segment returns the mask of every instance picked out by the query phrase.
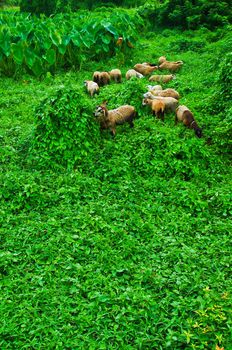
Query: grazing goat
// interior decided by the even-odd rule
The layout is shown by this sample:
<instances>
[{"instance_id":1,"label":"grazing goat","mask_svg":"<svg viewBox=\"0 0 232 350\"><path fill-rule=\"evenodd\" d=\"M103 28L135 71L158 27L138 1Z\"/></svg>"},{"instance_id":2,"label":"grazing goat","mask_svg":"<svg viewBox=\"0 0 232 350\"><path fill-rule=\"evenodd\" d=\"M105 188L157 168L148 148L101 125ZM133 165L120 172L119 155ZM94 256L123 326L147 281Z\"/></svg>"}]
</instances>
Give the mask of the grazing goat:
<instances>
[{"instance_id":1,"label":"grazing goat","mask_svg":"<svg viewBox=\"0 0 232 350\"><path fill-rule=\"evenodd\" d=\"M162 86L161 85L157 85L151 86L153 85L147 85L148 90L151 91L158 91L162 90Z\"/></svg>"},{"instance_id":2,"label":"grazing goat","mask_svg":"<svg viewBox=\"0 0 232 350\"><path fill-rule=\"evenodd\" d=\"M99 121L101 130L104 129L109 129L114 137L116 133L116 125L120 125L125 123L126 122L130 123L130 127L134 126L133 120L134 120L136 116L136 112L134 107L129 105L124 105L112 110L108 110L106 106L108 101L104 101L101 105L96 107L94 114L94 115L98 120Z\"/></svg>"},{"instance_id":3,"label":"grazing goat","mask_svg":"<svg viewBox=\"0 0 232 350\"><path fill-rule=\"evenodd\" d=\"M195 120L193 115L191 111L186 106L182 105L180 105L176 110L175 125L179 121L183 122L183 124L187 127L195 130L195 133L197 137L201 138L202 136L202 129L200 128Z\"/></svg>"},{"instance_id":4,"label":"grazing goat","mask_svg":"<svg viewBox=\"0 0 232 350\"><path fill-rule=\"evenodd\" d=\"M162 119L160 120L164 121L164 117L165 103L161 100L155 100L147 98L144 98L142 104L143 106L148 105L150 106L152 111L153 115L156 115L156 117Z\"/></svg>"},{"instance_id":5,"label":"grazing goat","mask_svg":"<svg viewBox=\"0 0 232 350\"><path fill-rule=\"evenodd\" d=\"M97 71L93 73L93 81L97 83L99 86L103 86L109 84L110 80L110 76L108 72L101 72Z\"/></svg>"},{"instance_id":6,"label":"grazing goat","mask_svg":"<svg viewBox=\"0 0 232 350\"><path fill-rule=\"evenodd\" d=\"M178 100L180 99L180 96L178 92L173 89L169 88L162 90L148 90L155 96L168 97L172 97Z\"/></svg>"},{"instance_id":7,"label":"grazing goat","mask_svg":"<svg viewBox=\"0 0 232 350\"><path fill-rule=\"evenodd\" d=\"M164 63L162 62L166 61L166 57L165 56L161 56L158 61L159 64Z\"/></svg>"},{"instance_id":8,"label":"grazing goat","mask_svg":"<svg viewBox=\"0 0 232 350\"><path fill-rule=\"evenodd\" d=\"M114 69L109 72L110 78L116 82L117 83L121 83L122 79L122 75L120 70L118 69Z\"/></svg>"},{"instance_id":9,"label":"grazing goat","mask_svg":"<svg viewBox=\"0 0 232 350\"><path fill-rule=\"evenodd\" d=\"M128 80L132 77L143 78L144 76L135 70L133 69L131 69L127 71L126 74L126 79Z\"/></svg>"},{"instance_id":10,"label":"grazing goat","mask_svg":"<svg viewBox=\"0 0 232 350\"><path fill-rule=\"evenodd\" d=\"M177 71L182 67L183 63L183 61L178 61L174 62L168 61L167 62L166 57L162 56L159 59L159 61L160 65L158 66L159 70L164 70L162 69L169 70L170 72L174 72Z\"/></svg>"},{"instance_id":11,"label":"grazing goat","mask_svg":"<svg viewBox=\"0 0 232 350\"><path fill-rule=\"evenodd\" d=\"M97 83L93 81L87 80L85 82L84 80L85 87L86 85L87 90L91 97L94 97L92 96L96 93L99 93L99 87Z\"/></svg>"},{"instance_id":12,"label":"grazing goat","mask_svg":"<svg viewBox=\"0 0 232 350\"><path fill-rule=\"evenodd\" d=\"M154 100L162 100L164 102L165 106L165 112L175 112L175 111L177 107L179 102L175 98L171 97L167 97L155 96L150 92L148 92L143 95L145 97L143 98L148 98Z\"/></svg>"},{"instance_id":13,"label":"grazing goat","mask_svg":"<svg viewBox=\"0 0 232 350\"><path fill-rule=\"evenodd\" d=\"M147 63L142 63L144 64L136 64L134 67L135 70L140 73L144 75L145 76L150 74L154 71L158 69L158 67L156 66L151 66Z\"/></svg>"},{"instance_id":14,"label":"grazing goat","mask_svg":"<svg viewBox=\"0 0 232 350\"><path fill-rule=\"evenodd\" d=\"M153 81L167 83L172 80L176 78L175 77L174 75L152 75L149 79L149 81Z\"/></svg>"}]
</instances>

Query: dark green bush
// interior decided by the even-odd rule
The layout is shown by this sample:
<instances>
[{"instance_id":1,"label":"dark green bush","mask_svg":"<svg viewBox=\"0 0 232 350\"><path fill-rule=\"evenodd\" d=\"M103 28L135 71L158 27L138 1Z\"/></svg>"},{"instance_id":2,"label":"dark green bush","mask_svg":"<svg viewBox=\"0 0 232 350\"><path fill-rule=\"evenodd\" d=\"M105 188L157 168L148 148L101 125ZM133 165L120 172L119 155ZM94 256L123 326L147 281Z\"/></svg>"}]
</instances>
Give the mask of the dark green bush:
<instances>
[{"instance_id":1,"label":"dark green bush","mask_svg":"<svg viewBox=\"0 0 232 350\"><path fill-rule=\"evenodd\" d=\"M60 164L70 169L74 166L88 160L97 148L99 137L99 126L96 122L93 116L93 108L90 99L80 91L76 90L61 88L51 97L44 100L37 108L35 114L35 126L34 137L30 153L33 158L37 160L39 164L47 166L49 163L53 166Z\"/></svg>"},{"instance_id":2,"label":"dark green bush","mask_svg":"<svg viewBox=\"0 0 232 350\"><path fill-rule=\"evenodd\" d=\"M56 0L51 0L47 1L45 0L21 0L20 6L20 10L23 12L29 12L37 15L42 13L48 16L55 13L56 11Z\"/></svg>"},{"instance_id":3,"label":"dark green bush","mask_svg":"<svg viewBox=\"0 0 232 350\"><path fill-rule=\"evenodd\" d=\"M140 15L146 18L155 26L171 27L189 29L194 29L199 28L202 24L208 28L213 29L217 26L223 26L228 23L231 23L232 18L229 0L215 3L214 0L209 1L203 0L169 0L152 3L154 2L149 2L140 7L139 11Z\"/></svg>"}]
</instances>

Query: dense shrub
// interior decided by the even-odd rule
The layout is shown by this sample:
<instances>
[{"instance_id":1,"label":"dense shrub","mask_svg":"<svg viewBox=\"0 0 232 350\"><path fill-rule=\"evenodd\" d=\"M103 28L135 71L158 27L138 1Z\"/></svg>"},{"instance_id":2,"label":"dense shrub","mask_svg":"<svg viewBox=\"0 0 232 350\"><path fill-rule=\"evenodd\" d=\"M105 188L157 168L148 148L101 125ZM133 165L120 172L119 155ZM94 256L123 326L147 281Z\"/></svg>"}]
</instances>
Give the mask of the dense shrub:
<instances>
[{"instance_id":1,"label":"dense shrub","mask_svg":"<svg viewBox=\"0 0 232 350\"><path fill-rule=\"evenodd\" d=\"M51 97L44 100L38 107L35 114L35 126L34 137L30 153L33 159L37 159L39 164L48 166L49 162L53 166L58 163L66 167L71 168L75 165L84 162L93 155L93 151L96 150L99 137L99 127L93 116L93 109L90 100L78 90L66 89L61 88Z\"/></svg>"},{"instance_id":2,"label":"dense shrub","mask_svg":"<svg viewBox=\"0 0 232 350\"><path fill-rule=\"evenodd\" d=\"M48 0L50 1L42 0L31 0L33 1L27 0L21 0L20 7L21 11L24 12L29 12L34 14L38 14L42 13L46 15L50 15L56 12L56 0Z\"/></svg>"},{"instance_id":3,"label":"dense shrub","mask_svg":"<svg viewBox=\"0 0 232 350\"><path fill-rule=\"evenodd\" d=\"M140 7L139 12L142 16L146 18L155 26L174 27L178 27L186 29L195 29L203 25L213 30L217 26L222 26L227 23L231 23L232 19L230 5L230 1L226 0L222 2L209 1L201 0L169 0L164 2L147 2L142 6Z\"/></svg>"}]
</instances>

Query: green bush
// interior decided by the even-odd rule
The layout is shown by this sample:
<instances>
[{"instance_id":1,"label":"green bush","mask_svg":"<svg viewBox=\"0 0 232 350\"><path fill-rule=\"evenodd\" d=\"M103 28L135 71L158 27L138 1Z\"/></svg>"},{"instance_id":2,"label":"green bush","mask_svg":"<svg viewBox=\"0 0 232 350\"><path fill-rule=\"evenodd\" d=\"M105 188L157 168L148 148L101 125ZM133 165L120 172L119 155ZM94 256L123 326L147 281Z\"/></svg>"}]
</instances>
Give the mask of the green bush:
<instances>
[{"instance_id":1,"label":"green bush","mask_svg":"<svg viewBox=\"0 0 232 350\"><path fill-rule=\"evenodd\" d=\"M21 0L20 6L20 10L23 12L29 12L37 15L42 13L48 16L55 13L56 11L56 0L48 0L50 1L43 0L31 0L33 1L27 0Z\"/></svg>"},{"instance_id":2,"label":"green bush","mask_svg":"<svg viewBox=\"0 0 232 350\"><path fill-rule=\"evenodd\" d=\"M148 19L154 26L173 27L177 27L187 29L195 29L203 25L213 30L217 26L223 26L226 24L231 23L232 19L230 5L230 0L225 0L220 2L200 0L192 1L194 0L168 0L164 2L147 2L142 6L140 7L139 12L142 16Z\"/></svg>"},{"instance_id":3,"label":"green bush","mask_svg":"<svg viewBox=\"0 0 232 350\"><path fill-rule=\"evenodd\" d=\"M88 97L78 90L67 89L61 88L51 97L44 100L37 108L35 114L35 125L34 136L30 152L31 157L38 162L41 166L50 164L52 167L61 164L69 169L78 164L86 162L93 154L97 147L99 136L99 126L96 122L93 116L93 108L91 102Z\"/></svg>"}]
</instances>

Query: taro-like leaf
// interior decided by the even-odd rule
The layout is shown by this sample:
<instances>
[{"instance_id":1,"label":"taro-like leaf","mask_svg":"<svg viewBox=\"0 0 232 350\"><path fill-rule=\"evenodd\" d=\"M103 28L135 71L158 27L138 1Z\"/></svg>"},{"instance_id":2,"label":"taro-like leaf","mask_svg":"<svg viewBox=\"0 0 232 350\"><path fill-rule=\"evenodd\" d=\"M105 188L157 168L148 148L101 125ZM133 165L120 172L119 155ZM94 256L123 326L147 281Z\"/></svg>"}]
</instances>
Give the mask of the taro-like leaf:
<instances>
[{"instance_id":1,"label":"taro-like leaf","mask_svg":"<svg viewBox=\"0 0 232 350\"><path fill-rule=\"evenodd\" d=\"M67 46L69 43L71 39L72 38L68 35L64 35L62 39L62 45Z\"/></svg>"},{"instance_id":2,"label":"taro-like leaf","mask_svg":"<svg viewBox=\"0 0 232 350\"><path fill-rule=\"evenodd\" d=\"M55 63L56 59L56 52L55 50L51 48L52 49L49 49L43 57L50 65L53 65Z\"/></svg>"},{"instance_id":3,"label":"taro-like leaf","mask_svg":"<svg viewBox=\"0 0 232 350\"><path fill-rule=\"evenodd\" d=\"M51 30L50 35L50 37L52 41L55 46L59 46L62 42L61 36L60 35L56 29L53 33Z\"/></svg>"},{"instance_id":4,"label":"taro-like leaf","mask_svg":"<svg viewBox=\"0 0 232 350\"><path fill-rule=\"evenodd\" d=\"M111 36L109 35L103 34L101 37L102 41L106 44L109 44L111 41Z\"/></svg>"},{"instance_id":5,"label":"taro-like leaf","mask_svg":"<svg viewBox=\"0 0 232 350\"><path fill-rule=\"evenodd\" d=\"M103 24L103 25L106 30L114 35L114 37L117 37L118 35L118 33L115 27L113 27L111 23L107 23Z\"/></svg>"},{"instance_id":6,"label":"taro-like leaf","mask_svg":"<svg viewBox=\"0 0 232 350\"><path fill-rule=\"evenodd\" d=\"M10 36L8 31L3 28L4 29L0 31L0 48L7 57L9 56L11 51L10 40Z\"/></svg>"},{"instance_id":7,"label":"taro-like leaf","mask_svg":"<svg viewBox=\"0 0 232 350\"><path fill-rule=\"evenodd\" d=\"M38 57L36 57L33 65L31 68L34 74L38 77L43 73L43 69L41 61L42 60Z\"/></svg>"},{"instance_id":8,"label":"taro-like leaf","mask_svg":"<svg viewBox=\"0 0 232 350\"><path fill-rule=\"evenodd\" d=\"M81 43L81 41L80 34L78 32L74 33L71 37L71 38L75 46L80 47Z\"/></svg>"},{"instance_id":9,"label":"taro-like leaf","mask_svg":"<svg viewBox=\"0 0 232 350\"><path fill-rule=\"evenodd\" d=\"M11 45L13 56L13 60L14 58L15 63L21 65L23 61L24 55L24 49L23 44L20 40L19 42L15 44L16 43L12 43Z\"/></svg>"},{"instance_id":10,"label":"taro-like leaf","mask_svg":"<svg viewBox=\"0 0 232 350\"><path fill-rule=\"evenodd\" d=\"M46 50L50 49L50 48L52 44L52 42L49 37L44 37L43 40L43 46Z\"/></svg>"},{"instance_id":11,"label":"taro-like leaf","mask_svg":"<svg viewBox=\"0 0 232 350\"><path fill-rule=\"evenodd\" d=\"M67 46L63 44L61 44L60 46L59 44L58 50L61 55L64 55L66 51Z\"/></svg>"},{"instance_id":12,"label":"taro-like leaf","mask_svg":"<svg viewBox=\"0 0 232 350\"><path fill-rule=\"evenodd\" d=\"M24 52L24 56L26 63L30 69L32 67L35 61L36 57L36 56L33 51L32 49L28 48L26 48Z\"/></svg>"}]
</instances>

